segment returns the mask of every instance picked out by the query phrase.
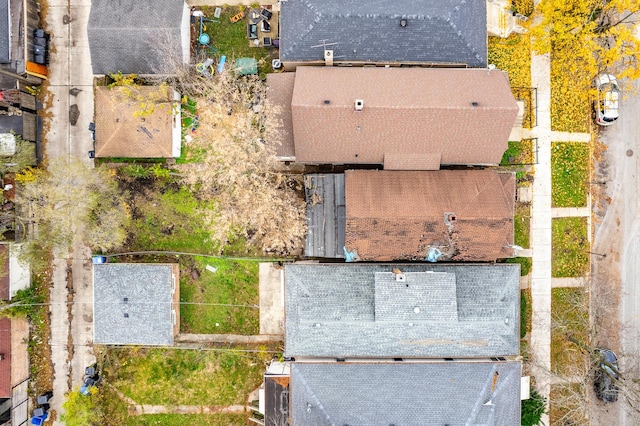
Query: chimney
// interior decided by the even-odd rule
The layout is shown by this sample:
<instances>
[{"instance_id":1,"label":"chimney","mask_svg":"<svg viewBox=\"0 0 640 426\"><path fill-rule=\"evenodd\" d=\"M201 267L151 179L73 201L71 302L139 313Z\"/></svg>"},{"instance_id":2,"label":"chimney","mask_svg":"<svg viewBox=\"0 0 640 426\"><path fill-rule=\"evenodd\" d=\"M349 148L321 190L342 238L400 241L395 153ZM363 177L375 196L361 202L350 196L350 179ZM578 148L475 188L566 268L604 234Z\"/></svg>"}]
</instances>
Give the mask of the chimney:
<instances>
[{"instance_id":1,"label":"chimney","mask_svg":"<svg viewBox=\"0 0 640 426\"><path fill-rule=\"evenodd\" d=\"M333 50L324 49L324 53L325 65L328 66L333 66Z\"/></svg>"}]
</instances>

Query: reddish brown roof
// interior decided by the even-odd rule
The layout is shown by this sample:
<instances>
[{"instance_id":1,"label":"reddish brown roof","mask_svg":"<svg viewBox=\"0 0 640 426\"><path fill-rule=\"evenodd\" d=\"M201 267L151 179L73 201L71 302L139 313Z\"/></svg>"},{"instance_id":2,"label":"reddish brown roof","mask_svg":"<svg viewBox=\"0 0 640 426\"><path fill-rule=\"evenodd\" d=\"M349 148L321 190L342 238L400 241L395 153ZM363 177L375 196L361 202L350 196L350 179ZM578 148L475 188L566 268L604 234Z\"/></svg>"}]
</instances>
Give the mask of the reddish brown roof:
<instances>
[{"instance_id":1,"label":"reddish brown roof","mask_svg":"<svg viewBox=\"0 0 640 426\"><path fill-rule=\"evenodd\" d=\"M271 106L276 109L274 117L277 117L277 123L274 123L280 136L280 141L267 141L270 143L274 142L276 155L279 157L294 157L295 153L294 151L293 130L291 111L291 103L293 92L295 77L295 73L275 73L267 75L267 95Z\"/></svg>"},{"instance_id":2,"label":"reddish brown roof","mask_svg":"<svg viewBox=\"0 0 640 426\"><path fill-rule=\"evenodd\" d=\"M441 260L472 261L490 261L511 256L513 250L505 247L513 244L513 223L515 192L515 176L511 173L499 173L489 170L397 171L377 171L353 170L345 172L346 219L346 246L349 251L356 250L361 260L374 261L409 260L424 260L430 247L438 247L443 253ZM451 229L445 223L445 216L449 220L454 216Z\"/></svg>"},{"instance_id":3,"label":"reddish brown roof","mask_svg":"<svg viewBox=\"0 0 640 426\"><path fill-rule=\"evenodd\" d=\"M11 320L7 318L0 318L0 353L1 357L0 362L0 398L6 398L11 397Z\"/></svg>"},{"instance_id":4,"label":"reddish brown roof","mask_svg":"<svg viewBox=\"0 0 640 426\"><path fill-rule=\"evenodd\" d=\"M165 158L173 158L173 131L174 109L173 90L165 86L117 87L110 88L102 86L96 87L95 108L96 138L95 157ZM155 103L149 113L143 113L146 103Z\"/></svg>"},{"instance_id":5,"label":"reddish brown roof","mask_svg":"<svg viewBox=\"0 0 640 426\"><path fill-rule=\"evenodd\" d=\"M511 92L507 74L499 70L471 69L387 68L297 67L291 105L296 161L312 163L359 163L382 164L386 155L401 154L414 154L430 159L441 156L441 164L498 164L507 146L508 138L519 110ZM355 104L359 99L363 103L362 110L356 111ZM414 168L411 164L402 168Z\"/></svg>"}]
</instances>

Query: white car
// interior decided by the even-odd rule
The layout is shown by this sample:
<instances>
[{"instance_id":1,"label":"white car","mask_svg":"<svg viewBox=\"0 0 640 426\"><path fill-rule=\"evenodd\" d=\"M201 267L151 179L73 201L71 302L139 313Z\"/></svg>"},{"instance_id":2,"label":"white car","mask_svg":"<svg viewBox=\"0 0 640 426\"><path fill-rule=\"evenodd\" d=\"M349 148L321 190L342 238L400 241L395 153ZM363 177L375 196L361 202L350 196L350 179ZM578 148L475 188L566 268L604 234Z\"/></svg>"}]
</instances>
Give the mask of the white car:
<instances>
[{"instance_id":1,"label":"white car","mask_svg":"<svg viewBox=\"0 0 640 426\"><path fill-rule=\"evenodd\" d=\"M595 79L595 83L597 91L597 99L594 108L595 120L598 125L604 126L608 126L614 123L619 118L619 112L620 90L616 77L609 74L601 74Z\"/></svg>"}]
</instances>

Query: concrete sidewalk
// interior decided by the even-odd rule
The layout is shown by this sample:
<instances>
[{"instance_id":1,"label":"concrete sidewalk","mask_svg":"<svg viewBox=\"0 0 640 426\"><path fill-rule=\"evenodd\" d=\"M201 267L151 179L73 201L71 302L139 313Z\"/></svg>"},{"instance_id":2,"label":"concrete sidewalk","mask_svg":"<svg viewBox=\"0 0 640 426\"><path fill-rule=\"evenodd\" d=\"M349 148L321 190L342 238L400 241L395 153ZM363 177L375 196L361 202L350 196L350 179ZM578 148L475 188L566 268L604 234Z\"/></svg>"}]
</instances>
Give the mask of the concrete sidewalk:
<instances>
[{"instance_id":1,"label":"concrete sidewalk","mask_svg":"<svg viewBox=\"0 0 640 426\"><path fill-rule=\"evenodd\" d=\"M552 218L569 217L589 217L591 214L590 208L586 207L565 207L563 208L557 207L551 209Z\"/></svg>"},{"instance_id":2,"label":"concrete sidewalk","mask_svg":"<svg viewBox=\"0 0 640 426\"><path fill-rule=\"evenodd\" d=\"M532 55L531 71L532 85L537 88L538 126L530 132L538 140L538 163L535 167L531 213L531 230L532 264L531 280L532 312L531 348L532 354L531 372L535 379L535 389L548 400L550 391L550 336L551 314L551 261L552 257L551 236L552 213L551 202L551 167L550 72L550 55ZM545 424L549 424L548 414L544 414L541 421Z\"/></svg>"}]
</instances>

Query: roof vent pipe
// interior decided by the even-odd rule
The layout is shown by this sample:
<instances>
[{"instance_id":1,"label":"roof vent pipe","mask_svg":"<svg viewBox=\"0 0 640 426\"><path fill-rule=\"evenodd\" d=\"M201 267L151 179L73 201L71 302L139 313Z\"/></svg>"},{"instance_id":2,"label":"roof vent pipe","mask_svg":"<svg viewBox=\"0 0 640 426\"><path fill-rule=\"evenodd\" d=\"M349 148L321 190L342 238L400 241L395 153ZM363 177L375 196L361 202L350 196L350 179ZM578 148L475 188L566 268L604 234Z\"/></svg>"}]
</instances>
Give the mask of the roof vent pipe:
<instances>
[{"instance_id":1,"label":"roof vent pipe","mask_svg":"<svg viewBox=\"0 0 640 426\"><path fill-rule=\"evenodd\" d=\"M355 110L358 111L362 111L364 106L364 100L360 99L356 99L355 102Z\"/></svg>"}]
</instances>

